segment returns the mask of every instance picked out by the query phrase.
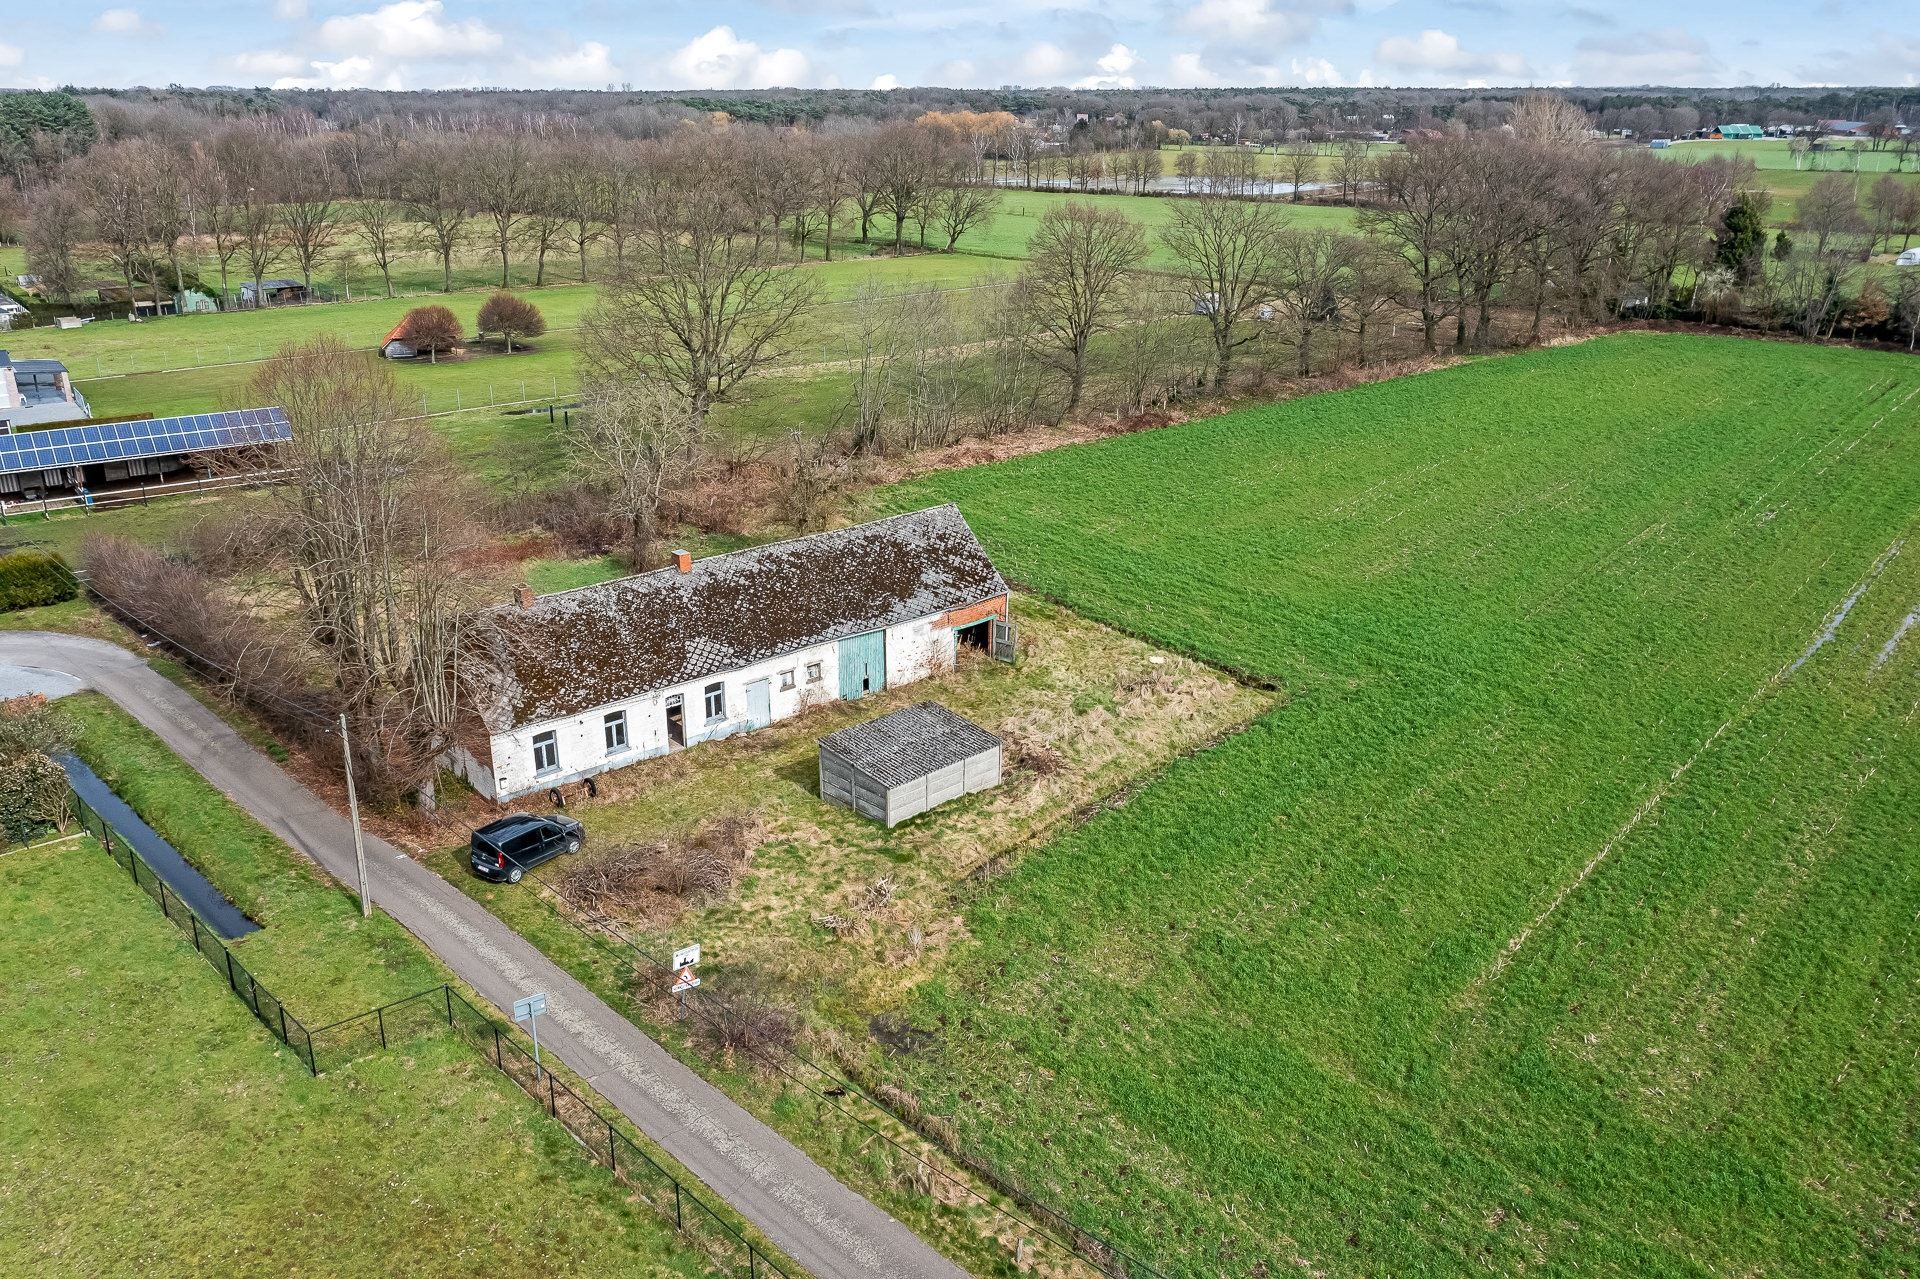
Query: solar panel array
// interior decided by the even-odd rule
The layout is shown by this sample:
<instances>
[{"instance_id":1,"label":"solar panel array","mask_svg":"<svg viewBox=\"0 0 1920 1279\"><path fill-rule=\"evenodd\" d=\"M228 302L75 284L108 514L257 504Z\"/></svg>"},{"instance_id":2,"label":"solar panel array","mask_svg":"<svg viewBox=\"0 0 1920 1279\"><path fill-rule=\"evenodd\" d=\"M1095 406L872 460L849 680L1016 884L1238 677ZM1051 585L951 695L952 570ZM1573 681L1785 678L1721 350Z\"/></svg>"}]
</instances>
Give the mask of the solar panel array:
<instances>
[{"instance_id":1,"label":"solar panel array","mask_svg":"<svg viewBox=\"0 0 1920 1279\"><path fill-rule=\"evenodd\" d=\"M0 435L0 473L24 472L114 461L229 449L290 440L291 428L283 409L272 407L127 422L97 423Z\"/></svg>"}]
</instances>

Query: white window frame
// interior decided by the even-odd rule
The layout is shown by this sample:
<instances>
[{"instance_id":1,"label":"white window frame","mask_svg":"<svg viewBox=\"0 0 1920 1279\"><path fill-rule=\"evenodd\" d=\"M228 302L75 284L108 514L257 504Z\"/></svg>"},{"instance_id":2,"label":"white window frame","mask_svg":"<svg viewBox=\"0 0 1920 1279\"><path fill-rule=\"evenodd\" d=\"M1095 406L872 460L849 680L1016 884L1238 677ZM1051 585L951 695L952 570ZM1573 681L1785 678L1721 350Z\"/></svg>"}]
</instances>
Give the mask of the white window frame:
<instances>
[{"instance_id":1,"label":"white window frame","mask_svg":"<svg viewBox=\"0 0 1920 1279\"><path fill-rule=\"evenodd\" d=\"M628 712L624 708L603 714L603 738L608 756L626 752L631 746Z\"/></svg>"},{"instance_id":2,"label":"white window frame","mask_svg":"<svg viewBox=\"0 0 1920 1279\"><path fill-rule=\"evenodd\" d=\"M795 671L788 669L780 672L780 691L790 691L796 687Z\"/></svg>"},{"instance_id":3,"label":"white window frame","mask_svg":"<svg viewBox=\"0 0 1920 1279\"><path fill-rule=\"evenodd\" d=\"M806 683L811 684L821 683L823 677L823 662L816 661L806 664Z\"/></svg>"},{"instance_id":4,"label":"white window frame","mask_svg":"<svg viewBox=\"0 0 1920 1279\"><path fill-rule=\"evenodd\" d=\"M726 719L726 694L724 680L706 685L703 691L703 707L707 724L713 724Z\"/></svg>"},{"instance_id":5,"label":"white window frame","mask_svg":"<svg viewBox=\"0 0 1920 1279\"><path fill-rule=\"evenodd\" d=\"M560 772L560 768L557 730L546 730L532 735L532 758L536 777L549 776ZM542 765L543 747L551 762Z\"/></svg>"}]
</instances>

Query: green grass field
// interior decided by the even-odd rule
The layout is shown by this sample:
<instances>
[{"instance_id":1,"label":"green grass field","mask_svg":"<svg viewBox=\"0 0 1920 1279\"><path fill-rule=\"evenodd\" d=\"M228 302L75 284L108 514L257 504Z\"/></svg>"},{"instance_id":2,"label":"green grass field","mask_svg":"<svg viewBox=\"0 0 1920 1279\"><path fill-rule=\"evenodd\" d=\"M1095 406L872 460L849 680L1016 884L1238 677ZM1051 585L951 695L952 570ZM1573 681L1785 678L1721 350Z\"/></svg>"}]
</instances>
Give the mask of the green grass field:
<instances>
[{"instance_id":1,"label":"green grass field","mask_svg":"<svg viewBox=\"0 0 1920 1279\"><path fill-rule=\"evenodd\" d=\"M907 1009L933 1042L888 1071L1043 1198L1178 1275L1321 1274L1892 1275L1920 1265L1913 1072L1920 993L1920 629L1920 491L1920 366L1900 357L1714 338L1634 335L1474 364L923 480L896 493L900 507L956 499L1009 575L1098 618L1286 685L1290 703L979 889L968 910L971 950Z\"/></svg>"},{"instance_id":2,"label":"green grass field","mask_svg":"<svg viewBox=\"0 0 1920 1279\"><path fill-rule=\"evenodd\" d=\"M17 358L51 357L65 361L98 416L149 412L159 415L205 411L238 405L260 364L284 344L329 333L371 358L385 335L418 298L165 318L137 324L101 320L76 331L40 328L7 335L7 349ZM529 295L543 311L550 332L512 356L486 346L459 360L402 362L392 366L403 384L420 392L424 411L437 412L571 394L577 385L577 327L598 296L595 286L548 288ZM843 358L860 291L874 285L891 292L980 289L1011 277L1015 263L967 254L926 254L897 259L855 258L807 265L806 272L817 284L819 303L794 338L786 363L803 365ZM471 328L484 294L462 294L444 300Z\"/></svg>"},{"instance_id":3,"label":"green grass field","mask_svg":"<svg viewBox=\"0 0 1920 1279\"><path fill-rule=\"evenodd\" d=\"M1175 263L1156 233L1166 225L1182 196L1161 197L1108 194L1081 195L1061 192L1008 189L1002 196L996 217L985 228L961 238L959 249L972 254L1024 259L1030 239L1047 211L1069 201L1079 200L1102 210L1118 210L1139 222L1148 232L1150 252L1147 265L1159 269L1170 269ZM1356 209L1332 206L1282 203L1286 224L1306 229L1354 230Z\"/></svg>"},{"instance_id":4,"label":"green grass field","mask_svg":"<svg viewBox=\"0 0 1920 1279\"><path fill-rule=\"evenodd\" d=\"M1896 171L1897 157L1893 152L1834 151L1806 155L1796 170L1787 141L1770 139L1749 142L1695 141L1680 142L1655 154L1680 162L1697 162L1714 157L1734 157L1752 160L1758 169L1758 184L1774 198L1769 218L1772 226L1791 226L1797 216L1798 200L1824 175L1837 172L1854 176L1856 193L1863 205L1869 188L1881 175ZM1920 173L1910 164L1903 174L1904 181L1920 183Z\"/></svg>"},{"instance_id":5,"label":"green grass field","mask_svg":"<svg viewBox=\"0 0 1920 1279\"><path fill-rule=\"evenodd\" d=\"M7 1154L0 1190L0 1270L44 1276L328 1275L701 1275L703 1267L648 1210L636 1206L529 1097L454 1039L432 1037L363 1058L318 1078L261 1027L222 979L96 845L80 840L0 857L0 1094L0 1146ZM317 1021L441 979L413 941L383 917L364 924L355 909L116 710L90 696L70 703L83 729L79 748L137 808L266 926L233 950L300 1013Z\"/></svg>"}]
</instances>

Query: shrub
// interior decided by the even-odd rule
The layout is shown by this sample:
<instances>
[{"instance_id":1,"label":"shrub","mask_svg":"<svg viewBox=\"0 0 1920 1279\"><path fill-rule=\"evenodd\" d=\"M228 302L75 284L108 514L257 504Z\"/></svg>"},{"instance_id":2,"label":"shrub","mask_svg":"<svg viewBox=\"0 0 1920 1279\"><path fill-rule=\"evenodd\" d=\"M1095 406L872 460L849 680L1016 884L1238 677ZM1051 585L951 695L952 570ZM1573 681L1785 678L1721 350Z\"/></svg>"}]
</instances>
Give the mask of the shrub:
<instances>
[{"instance_id":1,"label":"shrub","mask_svg":"<svg viewBox=\"0 0 1920 1279\"><path fill-rule=\"evenodd\" d=\"M504 339L508 352L513 351L513 339L538 337L546 331L546 324L538 307L531 302L503 290L494 292L483 305L479 313L477 327L480 334L497 333Z\"/></svg>"},{"instance_id":2,"label":"shrub","mask_svg":"<svg viewBox=\"0 0 1920 1279\"><path fill-rule=\"evenodd\" d=\"M49 826L63 830L70 818L66 773L52 757L69 746L68 729L42 696L28 696L0 702L0 843L25 842Z\"/></svg>"},{"instance_id":3,"label":"shrub","mask_svg":"<svg viewBox=\"0 0 1920 1279\"><path fill-rule=\"evenodd\" d=\"M431 362L435 362L438 351L454 349L460 344L462 328L457 318L448 307L437 305L428 305L410 309L403 318L400 339L417 351L427 351Z\"/></svg>"},{"instance_id":4,"label":"shrub","mask_svg":"<svg viewBox=\"0 0 1920 1279\"><path fill-rule=\"evenodd\" d=\"M281 731L305 741L313 736L316 724L329 723L335 710L298 638L235 606L200 570L125 538L93 534L84 542L90 589L111 610L140 629L153 633L206 673L218 679Z\"/></svg>"},{"instance_id":5,"label":"shrub","mask_svg":"<svg viewBox=\"0 0 1920 1279\"><path fill-rule=\"evenodd\" d=\"M75 598L79 590L64 561L57 554L42 551L22 550L0 556L0 613L49 605Z\"/></svg>"}]
</instances>

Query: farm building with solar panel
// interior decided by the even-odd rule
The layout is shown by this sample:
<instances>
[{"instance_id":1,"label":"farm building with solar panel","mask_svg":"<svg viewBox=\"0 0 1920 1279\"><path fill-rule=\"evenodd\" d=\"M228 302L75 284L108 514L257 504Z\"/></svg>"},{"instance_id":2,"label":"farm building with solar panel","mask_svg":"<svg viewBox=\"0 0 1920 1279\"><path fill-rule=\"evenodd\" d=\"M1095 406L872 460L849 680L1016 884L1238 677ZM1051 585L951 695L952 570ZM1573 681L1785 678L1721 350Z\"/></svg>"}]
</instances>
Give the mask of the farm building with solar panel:
<instances>
[{"instance_id":1,"label":"farm building with solar panel","mask_svg":"<svg viewBox=\"0 0 1920 1279\"><path fill-rule=\"evenodd\" d=\"M957 508L950 504L839 530L695 560L681 551L673 567L542 597L520 587L514 603L481 614L489 659L472 663L465 678L481 722L465 727L450 762L480 793L499 801L575 781L698 743L754 730L831 700L854 700L952 668L960 644L1011 645L1007 585Z\"/></svg>"},{"instance_id":2,"label":"farm building with solar panel","mask_svg":"<svg viewBox=\"0 0 1920 1279\"><path fill-rule=\"evenodd\" d=\"M199 415L79 425L0 434L0 501L35 501L70 497L84 489L92 495L165 482L183 472L207 474L217 466L245 459L247 452L291 439L291 429L285 412L278 408L258 408Z\"/></svg>"}]
</instances>

